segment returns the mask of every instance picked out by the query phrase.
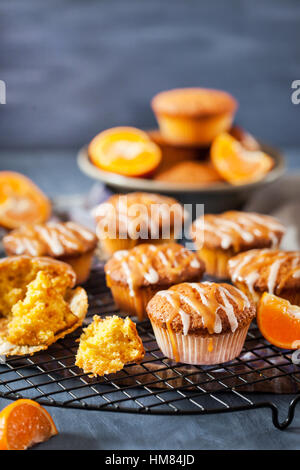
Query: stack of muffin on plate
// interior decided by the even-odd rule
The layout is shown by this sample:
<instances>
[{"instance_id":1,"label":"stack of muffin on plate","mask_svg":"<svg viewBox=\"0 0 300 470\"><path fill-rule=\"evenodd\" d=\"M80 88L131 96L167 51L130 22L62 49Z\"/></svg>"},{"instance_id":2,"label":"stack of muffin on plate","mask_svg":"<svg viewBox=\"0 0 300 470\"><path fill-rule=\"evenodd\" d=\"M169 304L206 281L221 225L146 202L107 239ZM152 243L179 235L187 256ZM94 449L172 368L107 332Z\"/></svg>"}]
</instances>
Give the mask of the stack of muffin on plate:
<instances>
[{"instance_id":1,"label":"stack of muffin on plate","mask_svg":"<svg viewBox=\"0 0 300 470\"><path fill-rule=\"evenodd\" d=\"M176 185L192 185L196 187L209 186L221 183L240 185L261 180L273 167L273 159L262 151L257 141L249 134L233 124L238 104L235 98L225 91L201 88L184 88L170 90L159 93L152 99L151 105L158 122L159 129L146 132L132 127L119 127L106 130L97 135L91 142L88 148L89 158L94 165L103 170L129 177L148 178Z\"/></svg>"}]
</instances>

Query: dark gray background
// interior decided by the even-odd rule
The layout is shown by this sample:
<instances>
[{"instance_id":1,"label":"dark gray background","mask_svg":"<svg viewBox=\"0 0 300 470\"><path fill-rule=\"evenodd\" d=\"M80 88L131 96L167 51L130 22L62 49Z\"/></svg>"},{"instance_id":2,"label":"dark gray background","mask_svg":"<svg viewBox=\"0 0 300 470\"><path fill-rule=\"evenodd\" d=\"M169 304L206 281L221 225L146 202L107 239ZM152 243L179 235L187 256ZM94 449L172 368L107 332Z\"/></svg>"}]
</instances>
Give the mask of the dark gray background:
<instances>
[{"instance_id":1,"label":"dark gray background","mask_svg":"<svg viewBox=\"0 0 300 470\"><path fill-rule=\"evenodd\" d=\"M300 0L84 0L1 0L0 13L0 78L7 82L7 106L0 106L0 145L4 148L77 148L102 129L116 125L155 126L155 120L149 106L150 98L160 90L180 86L203 86L223 88L233 93L241 103L237 120L258 136L274 144L296 146L300 144L299 121L300 108L291 103L291 82L300 77Z\"/></svg>"}]
</instances>

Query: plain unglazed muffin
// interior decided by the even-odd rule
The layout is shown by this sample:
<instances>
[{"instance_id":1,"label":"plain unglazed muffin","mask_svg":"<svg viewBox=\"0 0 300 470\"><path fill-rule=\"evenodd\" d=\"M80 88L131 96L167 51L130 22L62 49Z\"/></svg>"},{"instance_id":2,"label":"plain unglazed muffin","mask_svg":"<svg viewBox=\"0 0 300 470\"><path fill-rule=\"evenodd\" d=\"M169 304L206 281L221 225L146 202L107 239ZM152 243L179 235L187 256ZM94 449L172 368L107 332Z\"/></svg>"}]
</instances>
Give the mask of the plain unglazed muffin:
<instances>
[{"instance_id":1,"label":"plain unglazed muffin","mask_svg":"<svg viewBox=\"0 0 300 470\"><path fill-rule=\"evenodd\" d=\"M123 369L125 364L135 362L139 362L143 359L145 352L141 339L138 334L135 324L128 317L123 319L115 315L110 317L102 318L95 315L92 322L84 331L80 338L80 342L76 358L76 365L84 370L84 372L93 376L114 373Z\"/></svg>"},{"instance_id":2,"label":"plain unglazed muffin","mask_svg":"<svg viewBox=\"0 0 300 470\"><path fill-rule=\"evenodd\" d=\"M219 133L230 130L237 107L237 102L229 93L219 90L200 88L184 88L165 91L157 94L152 100L151 104L159 125L161 133L166 140L175 145L208 146Z\"/></svg>"},{"instance_id":3,"label":"plain unglazed muffin","mask_svg":"<svg viewBox=\"0 0 300 470\"><path fill-rule=\"evenodd\" d=\"M92 212L97 222L97 234L104 252L108 255L112 254L116 251L125 249L129 249L141 243L151 242L155 244L164 243L176 240L181 231L185 216L183 207L173 198L157 194L140 192L134 192L125 195L117 194L112 196L105 202L96 207Z\"/></svg>"},{"instance_id":4,"label":"plain unglazed muffin","mask_svg":"<svg viewBox=\"0 0 300 470\"><path fill-rule=\"evenodd\" d=\"M255 248L278 248L285 231L284 226L276 219L272 217L255 213L235 211L229 211L221 214L206 214L193 222L191 235L194 241L200 257L205 262L207 274L224 279L229 278L228 269L228 260L239 253Z\"/></svg>"},{"instance_id":5,"label":"plain unglazed muffin","mask_svg":"<svg viewBox=\"0 0 300 470\"><path fill-rule=\"evenodd\" d=\"M173 165L165 170L159 170L155 176L154 179L158 181L164 181L174 183L186 184L190 184L197 185L197 187L208 186L213 184L222 182L223 180L221 176L217 172L213 166L210 162L200 162L192 160L178 163Z\"/></svg>"},{"instance_id":6,"label":"plain unglazed muffin","mask_svg":"<svg viewBox=\"0 0 300 470\"><path fill-rule=\"evenodd\" d=\"M227 362L237 357L242 349L250 323L255 316L255 308L245 294L229 284L219 284L207 282L201 283L182 283L163 291L159 291L150 301L147 306L147 312L151 322L158 345L163 353L169 358L181 362L191 364L213 364Z\"/></svg>"},{"instance_id":7,"label":"plain unglazed muffin","mask_svg":"<svg viewBox=\"0 0 300 470\"><path fill-rule=\"evenodd\" d=\"M107 285L110 287L115 301L121 310L132 315L137 315L139 319L143 319L146 315L146 306L148 302L158 290L167 288L174 284L185 281L199 281L204 273L205 266L201 259L193 252L176 243L159 245L143 244L129 250L123 250L115 253L111 259L106 263L105 268Z\"/></svg>"},{"instance_id":8,"label":"plain unglazed muffin","mask_svg":"<svg viewBox=\"0 0 300 470\"><path fill-rule=\"evenodd\" d=\"M266 249L254 249L236 256L231 259L228 264L232 282L239 288L250 298L257 304L264 292L267 292L289 300L294 305L300 305L300 251L285 251Z\"/></svg>"},{"instance_id":9,"label":"plain unglazed muffin","mask_svg":"<svg viewBox=\"0 0 300 470\"><path fill-rule=\"evenodd\" d=\"M97 244L97 239L96 235L84 227L76 223L70 222L50 222L43 224L25 225L11 232L3 238L3 243L5 250L8 255L26 255L35 257L42 256L47 256L67 263L72 266L76 274L78 284L84 283L88 279L90 272L93 255Z\"/></svg>"},{"instance_id":10,"label":"plain unglazed muffin","mask_svg":"<svg viewBox=\"0 0 300 470\"><path fill-rule=\"evenodd\" d=\"M37 351L47 349L51 344L77 328L81 325L86 315L88 306L87 295L84 289L80 287L73 289L76 279L75 273L68 264L46 257L29 257L25 255L13 257L3 258L0 262L0 355L17 355L32 354Z\"/></svg>"}]
</instances>

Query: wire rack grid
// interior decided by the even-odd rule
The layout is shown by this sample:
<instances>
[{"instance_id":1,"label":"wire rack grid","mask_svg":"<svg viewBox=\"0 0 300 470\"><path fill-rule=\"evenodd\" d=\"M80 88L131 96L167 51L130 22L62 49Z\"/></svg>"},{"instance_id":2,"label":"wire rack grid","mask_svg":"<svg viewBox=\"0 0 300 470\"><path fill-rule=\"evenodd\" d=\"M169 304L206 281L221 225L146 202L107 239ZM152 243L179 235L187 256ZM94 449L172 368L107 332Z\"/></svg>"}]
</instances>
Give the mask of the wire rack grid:
<instances>
[{"instance_id":1,"label":"wire rack grid","mask_svg":"<svg viewBox=\"0 0 300 470\"><path fill-rule=\"evenodd\" d=\"M292 352L279 350L263 339L255 325L250 330L241 356L230 363L213 366L189 366L172 362L162 354L158 347L149 320L137 323L138 332L142 338L146 353L144 360L139 364L128 364L121 372L102 377L91 378L74 365L81 329L54 344L46 351L23 357L2 358L0 366L0 396L8 399L31 398L44 405L61 407L136 413L180 415L220 413L265 408L271 409L273 424L279 429L285 429L293 421L296 405L300 398L300 368L291 359ZM93 314L106 315L118 312L109 291L106 287L103 268L98 266L94 269L89 281L85 287L88 293L90 306L86 324L90 322ZM292 394L285 420L279 421L279 409L274 402L264 398L271 392Z\"/></svg>"}]
</instances>

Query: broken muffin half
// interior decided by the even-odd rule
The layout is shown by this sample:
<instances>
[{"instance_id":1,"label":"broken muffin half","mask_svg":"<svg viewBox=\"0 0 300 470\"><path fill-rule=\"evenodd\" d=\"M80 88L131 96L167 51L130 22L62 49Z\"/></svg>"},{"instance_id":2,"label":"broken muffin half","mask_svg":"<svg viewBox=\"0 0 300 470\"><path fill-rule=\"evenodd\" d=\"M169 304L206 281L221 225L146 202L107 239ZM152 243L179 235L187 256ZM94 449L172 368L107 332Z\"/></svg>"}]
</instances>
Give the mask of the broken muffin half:
<instances>
[{"instance_id":1,"label":"broken muffin half","mask_svg":"<svg viewBox=\"0 0 300 470\"><path fill-rule=\"evenodd\" d=\"M84 289L80 287L73 289L76 279L74 271L65 263L44 257L33 258L25 256L8 257L0 260L0 355L19 355L32 354L40 350L46 349L60 338L73 331L81 325L86 315L88 306L87 295Z\"/></svg>"}]
</instances>

